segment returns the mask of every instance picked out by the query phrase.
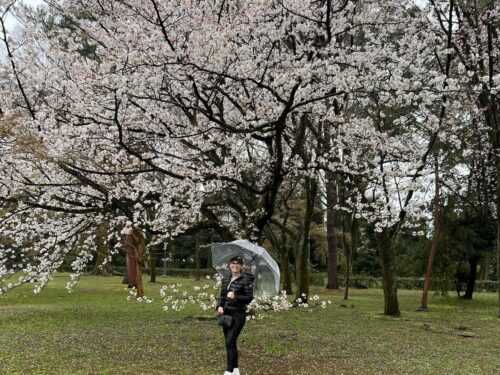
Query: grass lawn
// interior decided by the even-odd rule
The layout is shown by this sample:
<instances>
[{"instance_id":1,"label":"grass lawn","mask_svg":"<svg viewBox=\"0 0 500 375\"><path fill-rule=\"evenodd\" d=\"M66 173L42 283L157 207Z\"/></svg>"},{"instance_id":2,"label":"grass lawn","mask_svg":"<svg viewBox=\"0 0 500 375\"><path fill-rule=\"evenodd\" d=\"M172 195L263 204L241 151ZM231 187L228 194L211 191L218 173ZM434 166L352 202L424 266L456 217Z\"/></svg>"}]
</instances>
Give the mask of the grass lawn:
<instances>
[{"instance_id":1,"label":"grass lawn","mask_svg":"<svg viewBox=\"0 0 500 375\"><path fill-rule=\"evenodd\" d=\"M340 292L329 292L315 286L312 291L333 302L328 308L311 312L300 310L266 314L264 319L248 322L239 340L241 373L250 375L269 374L459 374L469 375L486 374L500 375L500 321L497 317L497 298L496 294L478 293L473 301L459 300L450 293L450 297L431 297L428 312L416 312L421 294L417 291L399 291L402 314L398 319L382 316L382 290L352 290L350 301L343 301ZM198 283L187 279L159 278L159 284L145 284L146 294L155 300L150 304L127 301L128 291L124 290L120 277L84 277L71 295L65 289L66 277L56 277L41 294L35 295L28 286L0 296L0 374L177 374L222 375L225 368L225 347L222 333L214 319L202 319L216 316L213 312L190 308L179 312L165 311L158 291L164 283L181 282L186 290L192 290L192 286L207 284L206 280Z\"/></svg>"}]
</instances>

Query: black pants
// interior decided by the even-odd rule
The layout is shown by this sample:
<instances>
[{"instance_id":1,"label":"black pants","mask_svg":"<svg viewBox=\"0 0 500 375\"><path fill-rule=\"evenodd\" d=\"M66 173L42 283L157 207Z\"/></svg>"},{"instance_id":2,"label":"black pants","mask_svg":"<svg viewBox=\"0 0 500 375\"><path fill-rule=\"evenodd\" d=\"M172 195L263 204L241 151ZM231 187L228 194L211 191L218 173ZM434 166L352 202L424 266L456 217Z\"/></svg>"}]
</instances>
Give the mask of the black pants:
<instances>
[{"instance_id":1,"label":"black pants","mask_svg":"<svg viewBox=\"0 0 500 375\"><path fill-rule=\"evenodd\" d=\"M238 359L237 340L242 329L245 324L246 320L246 312L236 312L232 314L233 318L233 323L231 327L223 329L225 338L227 353L227 372L233 372L234 368L238 368Z\"/></svg>"}]
</instances>

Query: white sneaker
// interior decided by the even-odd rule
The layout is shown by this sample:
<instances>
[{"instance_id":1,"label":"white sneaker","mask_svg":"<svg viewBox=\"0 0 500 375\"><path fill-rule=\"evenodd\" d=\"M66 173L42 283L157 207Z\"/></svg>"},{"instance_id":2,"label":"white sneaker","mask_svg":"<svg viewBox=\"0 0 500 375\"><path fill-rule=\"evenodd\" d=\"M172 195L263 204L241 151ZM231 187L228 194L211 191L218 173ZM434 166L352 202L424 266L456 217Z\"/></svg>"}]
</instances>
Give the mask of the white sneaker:
<instances>
[{"instance_id":1,"label":"white sneaker","mask_svg":"<svg viewBox=\"0 0 500 375\"><path fill-rule=\"evenodd\" d=\"M240 375L239 369L238 368L234 368L232 374L233 375Z\"/></svg>"},{"instance_id":2,"label":"white sneaker","mask_svg":"<svg viewBox=\"0 0 500 375\"><path fill-rule=\"evenodd\" d=\"M224 375L233 375L234 373L226 371L225 370Z\"/></svg>"}]
</instances>

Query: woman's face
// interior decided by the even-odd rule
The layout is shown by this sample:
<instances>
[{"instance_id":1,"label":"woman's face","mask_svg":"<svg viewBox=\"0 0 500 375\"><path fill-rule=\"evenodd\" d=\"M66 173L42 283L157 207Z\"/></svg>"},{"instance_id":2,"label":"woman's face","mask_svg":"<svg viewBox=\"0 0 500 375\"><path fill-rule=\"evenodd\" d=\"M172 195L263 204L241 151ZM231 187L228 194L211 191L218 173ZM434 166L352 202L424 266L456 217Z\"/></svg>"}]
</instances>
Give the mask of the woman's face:
<instances>
[{"instance_id":1,"label":"woman's face","mask_svg":"<svg viewBox=\"0 0 500 375\"><path fill-rule=\"evenodd\" d=\"M232 273L241 273L241 269L242 267L240 263L236 261L232 261L230 264L230 268Z\"/></svg>"}]
</instances>

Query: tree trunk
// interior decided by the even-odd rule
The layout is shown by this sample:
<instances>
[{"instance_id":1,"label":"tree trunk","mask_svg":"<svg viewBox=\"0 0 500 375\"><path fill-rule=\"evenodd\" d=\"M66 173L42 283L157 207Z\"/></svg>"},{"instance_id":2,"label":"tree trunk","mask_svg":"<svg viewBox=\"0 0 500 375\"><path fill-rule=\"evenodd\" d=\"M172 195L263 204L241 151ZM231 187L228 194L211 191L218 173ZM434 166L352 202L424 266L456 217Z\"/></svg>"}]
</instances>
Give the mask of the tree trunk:
<instances>
[{"instance_id":1,"label":"tree trunk","mask_svg":"<svg viewBox=\"0 0 500 375\"><path fill-rule=\"evenodd\" d=\"M156 245L152 246L151 244L153 236L150 231L146 230L145 234L146 244L148 251L148 255L150 274L150 282L155 284L156 280ZM152 208L146 209L146 213L148 220L153 221L156 216L156 209Z\"/></svg>"},{"instance_id":2,"label":"tree trunk","mask_svg":"<svg viewBox=\"0 0 500 375\"><path fill-rule=\"evenodd\" d=\"M280 256L282 268L282 288L286 293L286 295L293 295L292 276L290 268L290 254L291 250L288 242L289 238L285 229L283 227L281 230L281 243ZM288 219L288 213L287 211L282 225L286 226ZM285 202L285 206L288 210L288 207Z\"/></svg>"},{"instance_id":3,"label":"tree trunk","mask_svg":"<svg viewBox=\"0 0 500 375\"><path fill-rule=\"evenodd\" d=\"M167 259L174 256L173 255L174 251L174 247L173 240L169 239L166 244L166 248L164 253L163 264L163 268L162 275L167 278L168 268L168 263Z\"/></svg>"},{"instance_id":4,"label":"tree trunk","mask_svg":"<svg viewBox=\"0 0 500 375\"><path fill-rule=\"evenodd\" d=\"M150 278L150 283L155 283L156 281L156 244L155 246L151 245L152 240L152 236L150 232L146 230L145 239L145 247L147 247L148 248L147 257L145 260L149 264L145 267L150 269L149 270ZM149 218L150 216L152 221L152 211L151 211L147 213Z\"/></svg>"},{"instance_id":5,"label":"tree trunk","mask_svg":"<svg viewBox=\"0 0 500 375\"><path fill-rule=\"evenodd\" d=\"M317 180L308 176L305 178L306 200L306 211L304 215L303 226L303 236L298 248L296 260L296 281L297 285L296 296L296 300L300 298L304 303L309 296L309 269L310 247L309 234L312 220L314 205L317 192Z\"/></svg>"},{"instance_id":6,"label":"tree trunk","mask_svg":"<svg viewBox=\"0 0 500 375\"><path fill-rule=\"evenodd\" d=\"M144 295L144 291L142 279L142 268L144 264L144 239L140 229L134 228L125 238L125 247L127 254L127 273L124 280L128 285L129 288L134 287L136 288L136 298L143 297Z\"/></svg>"},{"instance_id":7,"label":"tree trunk","mask_svg":"<svg viewBox=\"0 0 500 375\"><path fill-rule=\"evenodd\" d=\"M337 203L337 185L335 181L334 174L331 172L327 172L326 175L327 179L326 184L326 196L327 206L326 210L327 216L326 221L327 233L328 255L327 284L326 289L339 289L338 274L338 250L337 239L335 231L335 211L334 207Z\"/></svg>"},{"instance_id":8,"label":"tree trunk","mask_svg":"<svg viewBox=\"0 0 500 375\"><path fill-rule=\"evenodd\" d=\"M144 291L142 279L142 269L144 262L143 253L144 255L144 241L143 236L140 230L136 228L133 232L133 237L132 235L133 240L135 253L136 275L136 298L140 298L144 296Z\"/></svg>"},{"instance_id":9,"label":"tree trunk","mask_svg":"<svg viewBox=\"0 0 500 375\"><path fill-rule=\"evenodd\" d=\"M471 300L473 298L473 294L475 285L475 283L477 276L478 257L474 257L469 259L469 261L470 269L468 278L467 283L466 291L463 297L463 299Z\"/></svg>"},{"instance_id":10,"label":"tree trunk","mask_svg":"<svg viewBox=\"0 0 500 375\"><path fill-rule=\"evenodd\" d=\"M496 177L497 181L496 198L496 207L497 217L496 221L497 225L496 242L496 247L497 269L497 283L498 305L498 316L500 319L500 155L498 154L500 151L497 151L496 162L496 170L497 174ZM500 135L500 132L498 133L497 137ZM500 145L500 139L499 142Z\"/></svg>"},{"instance_id":11,"label":"tree trunk","mask_svg":"<svg viewBox=\"0 0 500 375\"><path fill-rule=\"evenodd\" d=\"M435 159L435 186L434 209L434 230L432 242L428 260L424 283L420 309L425 310L428 308L428 292L429 292L434 262L436 257L439 242L441 238L442 228L441 218L440 195L439 163L437 153Z\"/></svg>"},{"instance_id":12,"label":"tree trunk","mask_svg":"<svg viewBox=\"0 0 500 375\"><path fill-rule=\"evenodd\" d=\"M500 319L500 213L499 215L500 209L500 159L497 155L497 201L496 205L497 211L497 231L496 246L497 268L497 283L498 305L498 316Z\"/></svg>"},{"instance_id":13,"label":"tree trunk","mask_svg":"<svg viewBox=\"0 0 500 375\"><path fill-rule=\"evenodd\" d=\"M282 252L280 252L281 274L282 288L286 293L287 295L291 295L293 293L292 288L292 282L289 263L289 251L287 250L282 250Z\"/></svg>"},{"instance_id":14,"label":"tree trunk","mask_svg":"<svg viewBox=\"0 0 500 375\"><path fill-rule=\"evenodd\" d=\"M491 130L491 141L495 155L496 187L496 219L497 227L496 242L497 264L497 282L498 304L498 316L500 319L500 122L498 117L499 113L499 99L496 93L490 92L486 95L480 95L479 99L480 105L480 109L486 116L486 122L489 126ZM492 87L493 82L494 68L494 64L498 64L498 54L495 54L494 44L494 40L498 38L498 27L492 23L488 23L487 27L488 41L488 67L489 83ZM485 102L483 99L487 99Z\"/></svg>"},{"instance_id":15,"label":"tree trunk","mask_svg":"<svg viewBox=\"0 0 500 375\"><path fill-rule=\"evenodd\" d=\"M481 262L478 276L478 280L482 281L487 279L488 278L488 274L491 264L491 254L487 253L489 254L486 254Z\"/></svg>"},{"instance_id":16,"label":"tree trunk","mask_svg":"<svg viewBox=\"0 0 500 375\"><path fill-rule=\"evenodd\" d=\"M91 274L98 276L112 276L112 272L110 269L108 260L109 254L109 244L107 240L109 229L108 223L103 223L99 225L96 231L96 264Z\"/></svg>"},{"instance_id":17,"label":"tree trunk","mask_svg":"<svg viewBox=\"0 0 500 375\"><path fill-rule=\"evenodd\" d=\"M354 256L354 252L356 248L357 244L357 230L358 221L355 216L355 212L353 212L350 219L349 232L351 240L350 243L346 241L345 249L346 253L346 261L345 284L343 300L348 300L350 277L352 270L352 265ZM343 228L345 225L343 223Z\"/></svg>"},{"instance_id":18,"label":"tree trunk","mask_svg":"<svg viewBox=\"0 0 500 375\"><path fill-rule=\"evenodd\" d=\"M285 219L281 227L280 232L280 237L276 236L270 227L266 227L265 231L266 239L270 242L272 247L279 257L280 262L281 278L280 276L281 284L281 291L285 291L287 295L292 295L292 284L290 271L290 267L289 250L287 242L286 225L288 215L286 215Z\"/></svg>"},{"instance_id":19,"label":"tree trunk","mask_svg":"<svg viewBox=\"0 0 500 375\"><path fill-rule=\"evenodd\" d=\"M399 316L400 314L399 305L397 295L397 282L394 258L393 239L392 239L388 229L384 229L377 237L378 247L382 271L382 280L384 295L384 315L395 316Z\"/></svg>"},{"instance_id":20,"label":"tree trunk","mask_svg":"<svg viewBox=\"0 0 500 375\"><path fill-rule=\"evenodd\" d=\"M150 281L151 283L155 283L156 281L156 250L157 246L155 244L154 246L150 246L149 252L150 266Z\"/></svg>"},{"instance_id":21,"label":"tree trunk","mask_svg":"<svg viewBox=\"0 0 500 375\"><path fill-rule=\"evenodd\" d=\"M123 276L122 284L126 284L127 285L130 287L129 280L129 263L128 252L125 248L125 263L126 261L125 267L125 271Z\"/></svg>"},{"instance_id":22,"label":"tree trunk","mask_svg":"<svg viewBox=\"0 0 500 375\"><path fill-rule=\"evenodd\" d=\"M346 213L343 213L342 222L342 232L343 248L346 260L345 273L345 281L344 294L343 299L346 300L348 299L349 288L350 276L350 271L352 255L352 247L346 237L346 232L347 228L346 221Z\"/></svg>"},{"instance_id":23,"label":"tree trunk","mask_svg":"<svg viewBox=\"0 0 500 375\"><path fill-rule=\"evenodd\" d=\"M137 275L135 256L134 246L134 242L132 233L130 233L125 236L124 242L124 246L126 253L126 264L127 270L124 277L123 283L128 285L129 288L135 287L137 286L136 281L136 273Z\"/></svg>"},{"instance_id":24,"label":"tree trunk","mask_svg":"<svg viewBox=\"0 0 500 375\"><path fill-rule=\"evenodd\" d=\"M199 281L200 279L200 250L199 235L198 230L195 235L195 280Z\"/></svg>"}]
</instances>

